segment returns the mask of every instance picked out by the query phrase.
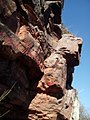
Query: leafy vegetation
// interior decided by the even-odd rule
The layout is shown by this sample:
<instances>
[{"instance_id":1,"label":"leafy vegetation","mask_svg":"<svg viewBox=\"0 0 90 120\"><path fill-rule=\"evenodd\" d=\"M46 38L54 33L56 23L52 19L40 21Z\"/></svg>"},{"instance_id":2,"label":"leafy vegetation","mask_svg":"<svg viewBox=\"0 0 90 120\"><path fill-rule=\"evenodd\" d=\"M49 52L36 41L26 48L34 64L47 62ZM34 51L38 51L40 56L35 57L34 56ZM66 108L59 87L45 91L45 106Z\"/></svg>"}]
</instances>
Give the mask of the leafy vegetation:
<instances>
[{"instance_id":1,"label":"leafy vegetation","mask_svg":"<svg viewBox=\"0 0 90 120\"><path fill-rule=\"evenodd\" d=\"M80 105L80 119L78 120L90 120L90 116L87 111L83 105Z\"/></svg>"},{"instance_id":2,"label":"leafy vegetation","mask_svg":"<svg viewBox=\"0 0 90 120\"><path fill-rule=\"evenodd\" d=\"M62 22L61 25L62 34L71 34Z\"/></svg>"},{"instance_id":3,"label":"leafy vegetation","mask_svg":"<svg viewBox=\"0 0 90 120\"><path fill-rule=\"evenodd\" d=\"M3 104L3 99L4 101L9 94L10 94L16 83L17 82L15 82L10 89L9 89L5 91L4 92L0 97L0 105ZM1 120L2 117L6 115L6 114L10 112L10 110L5 111L7 112L1 113L0 114L0 120Z\"/></svg>"}]
</instances>

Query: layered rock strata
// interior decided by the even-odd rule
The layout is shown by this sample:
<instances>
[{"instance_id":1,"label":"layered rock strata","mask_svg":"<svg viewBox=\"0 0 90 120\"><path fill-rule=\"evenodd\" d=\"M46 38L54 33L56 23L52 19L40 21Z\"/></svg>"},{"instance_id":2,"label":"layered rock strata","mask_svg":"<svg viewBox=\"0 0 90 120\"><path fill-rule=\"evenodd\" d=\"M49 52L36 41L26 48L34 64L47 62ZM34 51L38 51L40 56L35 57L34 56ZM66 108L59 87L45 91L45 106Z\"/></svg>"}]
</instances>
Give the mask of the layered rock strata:
<instances>
[{"instance_id":1,"label":"layered rock strata","mask_svg":"<svg viewBox=\"0 0 90 120\"><path fill-rule=\"evenodd\" d=\"M2 119L19 120L75 120L79 120L79 105L77 97L77 92L72 86L73 75L75 66L79 65L80 57L81 52L82 42L81 38L79 38L71 34L62 34L61 27L61 13L64 2L63 0L1 0L0 3L0 96L5 99L0 100L0 112ZM78 105L77 110L75 109Z\"/></svg>"}]
</instances>

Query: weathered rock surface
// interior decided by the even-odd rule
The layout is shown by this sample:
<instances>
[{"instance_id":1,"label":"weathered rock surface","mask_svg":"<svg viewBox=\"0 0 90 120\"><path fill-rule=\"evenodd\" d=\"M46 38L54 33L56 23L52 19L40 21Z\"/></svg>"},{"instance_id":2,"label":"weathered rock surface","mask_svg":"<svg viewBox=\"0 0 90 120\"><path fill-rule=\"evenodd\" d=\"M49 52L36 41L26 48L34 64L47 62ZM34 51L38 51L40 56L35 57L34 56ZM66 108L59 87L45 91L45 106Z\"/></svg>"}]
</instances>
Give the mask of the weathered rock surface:
<instances>
[{"instance_id":1,"label":"weathered rock surface","mask_svg":"<svg viewBox=\"0 0 90 120\"><path fill-rule=\"evenodd\" d=\"M61 34L61 14L62 8L64 1L62 0L57 0L53 1L49 0L1 0L0 3L0 97L4 93L6 98L0 102L0 114L6 113L1 119L22 120L28 120L26 119L33 120L79 120L79 110L78 112L79 105L77 97L77 92L72 86L73 75L75 66L79 65L80 57L81 52L82 42L81 38L79 38L71 34ZM9 90L9 94L5 94L5 90L7 92ZM8 109L9 111L7 114Z\"/></svg>"}]
</instances>

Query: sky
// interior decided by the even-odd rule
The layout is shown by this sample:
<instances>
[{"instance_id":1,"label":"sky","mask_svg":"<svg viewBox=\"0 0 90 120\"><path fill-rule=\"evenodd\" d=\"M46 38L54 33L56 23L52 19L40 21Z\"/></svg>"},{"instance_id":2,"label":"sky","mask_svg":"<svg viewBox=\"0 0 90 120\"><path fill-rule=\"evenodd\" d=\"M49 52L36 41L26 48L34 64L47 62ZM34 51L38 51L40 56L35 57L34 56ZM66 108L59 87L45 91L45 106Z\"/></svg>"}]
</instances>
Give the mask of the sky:
<instances>
[{"instance_id":1,"label":"sky","mask_svg":"<svg viewBox=\"0 0 90 120\"><path fill-rule=\"evenodd\" d=\"M74 78L73 83L73 87L77 89L78 90L79 98L82 104L84 105L90 115L90 0L65 0L64 7L62 13L62 20L64 24L68 29L69 31L75 35L75 36L80 37L83 39L83 43L81 55L80 64L78 67L75 67Z\"/></svg>"}]
</instances>

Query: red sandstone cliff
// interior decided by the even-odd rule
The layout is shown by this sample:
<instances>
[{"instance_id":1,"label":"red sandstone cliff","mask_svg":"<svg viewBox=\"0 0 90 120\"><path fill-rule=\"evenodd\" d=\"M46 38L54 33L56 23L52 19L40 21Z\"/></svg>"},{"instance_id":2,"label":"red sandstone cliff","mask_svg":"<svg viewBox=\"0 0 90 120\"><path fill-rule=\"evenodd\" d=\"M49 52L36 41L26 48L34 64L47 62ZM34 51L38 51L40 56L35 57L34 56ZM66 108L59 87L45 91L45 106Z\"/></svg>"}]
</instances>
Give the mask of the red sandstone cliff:
<instances>
[{"instance_id":1,"label":"red sandstone cliff","mask_svg":"<svg viewBox=\"0 0 90 120\"><path fill-rule=\"evenodd\" d=\"M9 120L28 120L26 119L33 120L78 120L78 112L79 105L76 90L71 86L73 78L74 68L75 66L79 65L79 61L80 57L82 42L81 38L76 37L71 34L62 34L61 27L61 13L63 5L64 0L54 0L56 1L50 0L1 0L0 3L0 96L7 90L11 89L10 93L5 97L5 99L0 102L0 113L3 114L9 110L9 112L2 117L2 119Z\"/></svg>"}]
</instances>

